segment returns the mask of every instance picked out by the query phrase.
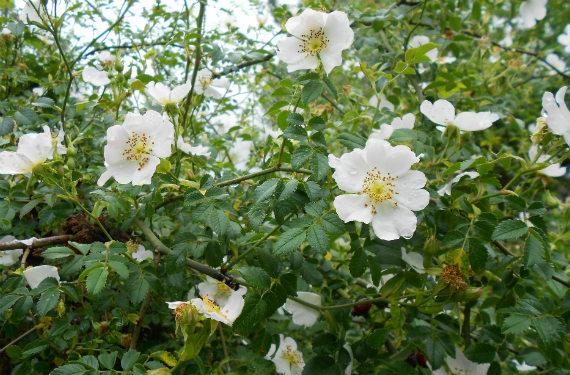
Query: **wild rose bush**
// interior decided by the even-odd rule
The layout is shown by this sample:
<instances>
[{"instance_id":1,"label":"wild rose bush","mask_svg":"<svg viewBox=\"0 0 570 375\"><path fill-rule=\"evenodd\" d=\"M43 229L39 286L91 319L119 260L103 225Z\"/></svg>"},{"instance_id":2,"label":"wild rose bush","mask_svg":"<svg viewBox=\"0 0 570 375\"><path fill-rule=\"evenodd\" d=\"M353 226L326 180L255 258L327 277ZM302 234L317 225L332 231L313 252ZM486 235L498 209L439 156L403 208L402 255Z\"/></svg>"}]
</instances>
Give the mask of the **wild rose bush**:
<instances>
[{"instance_id":1,"label":"wild rose bush","mask_svg":"<svg viewBox=\"0 0 570 375\"><path fill-rule=\"evenodd\" d=\"M297 7L274 1L178 1L165 4L149 1L32 1L1 1L0 178L0 373L5 374L462 374L567 373L570 366L568 269L570 208L567 167L570 141L570 113L565 95L570 79L570 11L565 0L489 1L307 1Z\"/></svg>"}]
</instances>

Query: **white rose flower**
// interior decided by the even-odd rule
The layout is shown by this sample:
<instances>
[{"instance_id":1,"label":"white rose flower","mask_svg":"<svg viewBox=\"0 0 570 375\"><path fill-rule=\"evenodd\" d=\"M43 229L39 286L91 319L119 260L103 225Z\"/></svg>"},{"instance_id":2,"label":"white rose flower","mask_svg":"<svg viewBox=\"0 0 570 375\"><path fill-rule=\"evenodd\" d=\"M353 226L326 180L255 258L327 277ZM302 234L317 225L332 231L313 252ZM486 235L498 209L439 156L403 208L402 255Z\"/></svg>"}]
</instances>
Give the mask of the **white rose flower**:
<instances>
[{"instance_id":1,"label":"white rose flower","mask_svg":"<svg viewBox=\"0 0 570 375\"><path fill-rule=\"evenodd\" d=\"M413 37L412 37L409 42L409 47L412 48L416 48L426 44L430 42L429 38L427 36L423 35L417 35ZM434 62L438 60L438 50L439 49L435 48L426 53L426 56L432 61L430 62Z\"/></svg>"},{"instance_id":2,"label":"white rose flower","mask_svg":"<svg viewBox=\"0 0 570 375\"><path fill-rule=\"evenodd\" d=\"M122 125L115 125L107 129L107 143L104 149L106 171L102 174L97 183L101 187L109 178L114 177L117 182L121 184L131 183L135 185L150 184L153 175L161 159L171 155L171 149L174 139L174 127L170 121L155 111L149 110L143 115L132 113L127 114Z\"/></svg>"},{"instance_id":3,"label":"white rose flower","mask_svg":"<svg viewBox=\"0 0 570 375\"><path fill-rule=\"evenodd\" d=\"M471 361L467 359L463 353L457 348L456 350L455 358L447 357L446 361L449 371L447 371L441 368L433 372L434 375L450 375L454 374L471 375L486 375L490 366L490 363L483 364L479 364Z\"/></svg>"},{"instance_id":4,"label":"white rose flower","mask_svg":"<svg viewBox=\"0 0 570 375\"><path fill-rule=\"evenodd\" d=\"M538 171L540 173L550 177L560 177L566 175L566 167L560 166L562 165L558 163L554 163L543 169ZM532 145L529 150L528 154L530 159L534 160L537 154L538 150L537 145ZM545 162L550 159L551 156L546 154L541 154L536 161L537 163L541 163Z\"/></svg>"},{"instance_id":5,"label":"white rose flower","mask_svg":"<svg viewBox=\"0 0 570 375\"><path fill-rule=\"evenodd\" d=\"M477 131L489 128L493 123L499 119L499 115L491 112L461 112L456 115L454 106L449 101L440 99L433 103L427 100L423 101L420 107L420 111L433 122L441 126L445 127L450 125L455 126L461 130L466 131Z\"/></svg>"},{"instance_id":6,"label":"white rose flower","mask_svg":"<svg viewBox=\"0 0 570 375\"><path fill-rule=\"evenodd\" d=\"M392 103L382 94L378 95L375 95L370 98L368 102L369 106L376 108L379 110L386 108L391 111L394 111L395 108L393 103Z\"/></svg>"},{"instance_id":7,"label":"white rose flower","mask_svg":"<svg viewBox=\"0 0 570 375\"><path fill-rule=\"evenodd\" d=\"M289 72L304 69L316 69L320 59L327 74L331 72L333 68L342 64L342 51L350 47L354 38L354 33L350 27L350 23L345 12L335 11L331 13L326 13L306 8L300 15L291 18L285 23L285 28L293 36L283 38L277 42L278 51L277 56L286 63Z\"/></svg>"},{"instance_id":8,"label":"white rose flower","mask_svg":"<svg viewBox=\"0 0 570 375\"><path fill-rule=\"evenodd\" d=\"M333 155L329 155L329 165L335 169L333 176L339 188L349 193L335 197L334 206L338 215L344 222L357 221L372 225L374 232L378 238L385 240L394 240L401 237L411 238L416 230L417 219L413 211L423 210L429 204L429 193L424 189L426 178L423 172L409 169L414 164L419 162L419 158L405 145L392 146L387 141L375 139L369 139L364 149L356 149L337 158Z\"/></svg>"},{"instance_id":9,"label":"white rose flower","mask_svg":"<svg viewBox=\"0 0 570 375\"><path fill-rule=\"evenodd\" d=\"M558 36L557 41L564 47L564 51L569 54L570 54L570 24L568 24L565 28L563 33Z\"/></svg>"},{"instance_id":10,"label":"white rose flower","mask_svg":"<svg viewBox=\"0 0 570 375\"><path fill-rule=\"evenodd\" d=\"M197 146L192 146L188 143L186 143L182 137L179 137L176 143L178 149L187 154L191 154L197 156L203 156L207 158L211 157L210 156L210 152L208 147L199 145Z\"/></svg>"},{"instance_id":11,"label":"white rose flower","mask_svg":"<svg viewBox=\"0 0 570 375\"><path fill-rule=\"evenodd\" d=\"M102 71L90 66L84 68L82 73L82 77L85 82L90 83L96 86L104 86L110 83L110 79L105 71Z\"/></svg>"},{"instance_id":12,"label":"white rose flower","mask_svg":"<svg viewBox=\"0 0 570 375\"><path fill-rule=\"evenodd\" d=\"M102 52L98 52L95 56L103 65L111 65L116 62L116 57L108 51L100 51Z\"/></svg>"},{"instance_id":13,"label":"white rose flower","mask_svg":"<svg viewBox=\"0 0 570 375\"><path fill-rule=\"evenodd\" d=\"M412 113L408 113L401 117L395 117L391 124L385 124L381 125L380 129L373 131L370 137L372 139L380 139L384 140L390 138L394 131L398 129L413 129L415 122L415 117Z\"/></svg>"},{"instance_id":14,"label":"white rose flower","mask_svg":"<svg viewBox=\"0 0 570 375\"><path fill-rule=\"evenodd\" d=\"M200 298L193 298L190 302L196 309L196 310L207 318L221 322L227 325L232 326L234 322L240 315L244 305L244 300L242 296L237 293L232 293L228 299L225 305L220 305L213 301L207 296Z\"/></svg>"},{"instance_id":15,"label":"white rose flower","mask_svg":"<svg viewBox=\"0 0 570 375\"><path fill-rule=\"evenodd\" d=\"M557 135L563 136L567 144L570 146L570 112L565 102L565 96L567 87L563 85L557 92L555 97L551 92L545 92L542 99L543 110L546 115L546 122L551 132Z\"/></svg>"},{"instance_id":16,"label":"white rose flower","mask_svg":"<svg viewBox=\"0 0 570 375\"><path fill-rule=\"evenodd\" d=\"M302 352L298 350L296 341L290 337L284 337L281 333L279 336L280 341L278 349L273 343L270 347L269 351L264 359L271 360L275 365L277 373L285 375L301 375L305 365Z\"/></svg>"},{"instance_id":17,"label":"white rose flower","mask_svg":"<svg viewBox=\"0 0 570 375\"><path fill-rule=\"evenodd\" d=\"M564 60L561 59L558 55L553 53L549 53L546 57L545 60L552 66L548 66L549 69L551 69L551 73L549 73L553 75L558 73L551 67L557 68L556 69L561 72L565 72L568 68Z\"/></svg>"},{"instance_id":18,"label":"white rose flower","mask_svg":"<svg viewBox=\"0 0 570 375\"><path fill-rule=\"evenodd\" d=\"M537 21L539 21L545 18L547 10L546 9L546 5L548 0L526 0L520 5L519 11L522 22L524 28L531 28L536 25Z\"/></svg>"},{"instance_id":19,"label":"white rose flower","mask_svg":"<svg viewBox=\"0 0 570 375\"><path fill-rule=\"evenodd\" d=\"M23 249L15 249L11 250L0 251L0 265L9 266L16 264L19 260L23 253ZM0 243L9 243L18 240L14 236L6 235L0 239Z\"/></svg>"},{"instance_id":20,"label":"white rose flower","mask_svg":"<svg viewBox=\"0 0 570 375\"><path fill-rule=\"evenodd\" d=\"M222 97L228 89L230 84L228 79L225 78L225 77L214 79L212 73L207 69L202 69L197 73L196 82L195 92L199 95L203 95L206 97L212 97L218 99Z\"/></svg>"},{"instance_id":21,"label":"white rose flower","mask_svg":"<svg viewBox=\"0 0 570 375\"><path fill-rule=\"evenodd\" d=\"M310 327L316 323L320 315L320 311L302 304L287 297L286 303L282 306L284 310L293 315L292 316L293 323L300 326ZM317 306L321 306L321 297L319 294L308 292L297 292L297 297L302 300Z\"/></svg>"},{"instance_id":22,"label":"white rose flower","mask_svg":"<svg viewBox=\"0 0 570 375\"><path fill-rule=\"evenodd\" d=\"M479 176L479 173L475 171L467 171L461 173L457 175L450 181L443 186L437 191L438 195L442 196L447 195L451 195L451 191L452 185L460 181L461 178L466 177L473 179Z\"/></svg>"},{"instance_id":23,"label":"white rose flower","mask_svg":"<svg viewBox=\"0 0 570 375\"><path fill-rule=\"evenodd\" d=\"M240 170L244 170L246 167L250 157L251 149L253 146L253 142L240 139L234 141L232 146L229 151L230 157L236 169Z\"/></svg>"},{"instance_id":24,"label":"white rose flower","mask_svg":"<svg viewBox=\"0 0 570 375\"><path fill-rule=\"evenodd\" d=\"M60 279L58 272L58 270L55 266L45 265L39 265L41 266L31 267L27 268L23 273L24 276L31 289L34 289L39 286L40 283L47 278L55 278L59 283Z\"/></svg>"},{"instance_id":25,"label":"white rose flower","mask_svg":"<svg viewBox=\"0 0 570 375\"><path fill-rule=\"evenodd\" d=\"M15 152L11 151L6 151L0 152L0 174L8 174L12 175L19 174L31 174L35 167L53 158L55 145L58 154L64 154L68 151L62 144L64 134L61 129L56 137L52 136L50 129L46 124L43 127L44 133L30 133L23 135L19 138L17 149Z\"/></svg>"},{"instance_id":26,"label":"white rose flower","mask_svg":"<svg viewBox=\"0 0 570 375\"><path fill-rule=\"evenodd\" d=\"M425 273L425 270L423 264L423 257L420 253L414 252L406 252L406 251L402 246L401 251L401 257L403 261L413 268L416 272L421 274Z\"/></svg>"},{"instance_id":27,"label":"white rose flower","mask_svg":"<svg viewBox=\"0 0 570 375\"><path fill-rule=\"evenodd\" d=\"M187 95L191 88L191 83L186 83L181 85L175 86L172 90L168 87L161 83L149 82L145 88L145 92L149 95L158 103L163 106L171 104L176 104L183 100Z\"/></svg>"},{"instance_id":28,"label":"white rose flower","mask_svg":"<svg viewBox=\"0 0 570 375\"><path fill-rule=\"evenodd\" d=\"M40 16L43 14L43 7L41 4L41 0L28 0L25 5L22 11L19 15L19 19L24 23L33 22L37 22L41 24L42 20Z\"/></svg>"},{"instance_id":29,"label":"white rose flower","mask_svg":"<svg viewBox=\"0 0 570 375\"><path fill-rule=\"evenodd\" d=\"M154 254L151 250L146 250L144 246L140 244L139 244L136 251L131 254L132 258L136 260L136 261L140 263L147 259L152 259L154 258Z\"/></svg>"},{"instance_id":30,"label":"white rose flower","mask_svg":"<svg viewBox=\"0 0 570 375\"><path fill-rule=\"evenodd\" d=\"M198 291L201 297L207 297L212 300L219 305L223 305L227 304L229 300L232 295L236 294L242 297L246 294L247 288L243 286L239 286L238 290L234 290L226 284L211 277L206 276L206 281L202 282L198 284Z\"/></svg>"}]
</instances>

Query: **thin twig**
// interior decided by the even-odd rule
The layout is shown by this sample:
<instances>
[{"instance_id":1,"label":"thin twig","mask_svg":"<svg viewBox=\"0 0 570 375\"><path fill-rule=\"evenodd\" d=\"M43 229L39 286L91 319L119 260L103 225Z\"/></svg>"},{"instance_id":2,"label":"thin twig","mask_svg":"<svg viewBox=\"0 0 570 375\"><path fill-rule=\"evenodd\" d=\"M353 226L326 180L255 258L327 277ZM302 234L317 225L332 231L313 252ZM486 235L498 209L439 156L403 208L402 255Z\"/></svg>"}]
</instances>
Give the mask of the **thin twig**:
<instances>
[{"instance_id":1,"label":"thin twig","mask_svg":"<svg viewBox=\"0 0 570 375\"><path fill-rule=\"evenodd\" d=\"M58 244L65 244L69 241L72 241L74 237L73 235L61 235L57 236L54 236L36 239L32 243L31 245L27 245L22 242L17 240L9 242L0 243L0 251L3 250L24 249L25 248L33 249L45 247Z\"/></svg>"},{"instance_id":2,"label":"thin twig","mask_svg":"<svg viewBox=\"0 0 570 375\"><path fill-rule=\"evenodd\" d=\"M35 325L27 331L17 337L6 345L0 349L0 353L2 353L8 348L27 336L36 330L40 327L39 325Z\"/></svg>"}]
</instances>

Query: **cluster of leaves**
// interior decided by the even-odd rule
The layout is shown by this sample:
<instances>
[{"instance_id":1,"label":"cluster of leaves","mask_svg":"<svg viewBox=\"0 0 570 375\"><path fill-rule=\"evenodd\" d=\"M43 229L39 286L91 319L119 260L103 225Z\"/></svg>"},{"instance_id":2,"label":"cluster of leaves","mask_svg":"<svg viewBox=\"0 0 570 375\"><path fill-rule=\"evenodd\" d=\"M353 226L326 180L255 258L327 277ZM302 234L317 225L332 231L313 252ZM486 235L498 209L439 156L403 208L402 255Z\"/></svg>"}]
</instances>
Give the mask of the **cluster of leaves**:
<instances>
[{"instance_id":1,"label":"cluster of leaves","mask_svg":"<svg viewBox=\"0 0 570 375\"><path fill-rule=\"evenodd\" d=\"M112 25L104 10L136 9L137 1L118 2L98 0L95 7L81 1L57 2L57 17L50 27L22 24L11 1L0 1L0 23L11 29L11 38L0 39L0 131L2 148L14 144L18 137L48 124L53 129L65 126L68 155L31 178L8 176L0 178L0 233L22 238L86 234L89 240L31 250L22 263L58 265L62 283L49 279L35 289L28 288L17 266L0 269L0 372L18 374L157 373L168 367L185 374L272 374L275 367L263 357L280 332L296 339L307 363L303 374L342 374L351 361L353 374L431 374L414 359L420 353L435 370L460 346L472 362L491 363L489 374L516 373L512 359L537 367L537 371L562 375L570 366L568 269L570 208L567 176L556 180L540 175L526 155L531 142L527 128L540 114L542 92L554 91L570 79L554 73L535 56L520 51L562 51L556 40L570 16L565 0L550 0L548 18L532 29L519 31L513 48L498 48L507 31L490 18L511 24L521 2L471 1L304 1L306 7L343 10L348 14L357 37L343 64L327 77L322 71L287 73L285 65L274 58L274 46L258 39L281 32L281 25L292 15L289 9L269 0L265 24L247 32L236 24L204 31L197 20L202 5L208 19L213 2L185 2L174 10L158 3L141 13L147 24L141 29L122 19L108 31L108 40L95 39L90 46L70 31L72 22L91 29L96 22ZM341 222L331 203L340 192L332 178L327 156L363 147L372 130L409 111L417 115L415 128L395 130L389 142L407 145L422 158L415 168L427 174L431 203L418 214L418 227L411 240L381 241L367 225ZM216 101L193 96L176 108L186 136L211 148L211 158L176 155L160 165L151 185L140 187L116 184L100 189L95 183L103 168L104 132L130 111L157 107L144 99L144 85L150 81L179 83L192 76L195 63L225 74L244 91L242 100L228 96ZM196 358L180 364L177 353L185 343L176 334L175 320L165 301L185 300L202 277L193 262L198 262L249 286L243 311L232 327L219 326ZM440 132L418 112L424 99L447 98L464 110L492 110L503 115L488 131L474 133ZM66 73L67 63L75 60L74 76L102 50L115 51L122 62L115 69L108 89L95 91ZM321 319L311 328L297 327L277 309L300 290L310 290L323 296ZM155 260L139 263L131 258L127 239L157 250ZM251 141L254 145L242 171L237 165L231 145L239 141ZM477 170L479 178L460 180L446 197L436 191L461 171ZM425 273L418 273L403 261L401 248L422 254ZM446 266L458 266L465 287L457 288L442 276ZM383 94L395 105L395 113L367 105L370 97ZM457 60L451 64L431 63L425 54L437 46L440 56L453 55ZM407 46L412 35L427 34L433 42L414 49ZM79 230L69 223L80 214L90 218ZM546 134L544 148L559 145L558 139ZM54 31L57 37L48 45L39 37ZM108 242L96 223L105 226L114 240ZM267 129L283 131L280 137L268 135ZM36 86L45 90L42 96L31 92Z\"/></svg>"}]
</instances>

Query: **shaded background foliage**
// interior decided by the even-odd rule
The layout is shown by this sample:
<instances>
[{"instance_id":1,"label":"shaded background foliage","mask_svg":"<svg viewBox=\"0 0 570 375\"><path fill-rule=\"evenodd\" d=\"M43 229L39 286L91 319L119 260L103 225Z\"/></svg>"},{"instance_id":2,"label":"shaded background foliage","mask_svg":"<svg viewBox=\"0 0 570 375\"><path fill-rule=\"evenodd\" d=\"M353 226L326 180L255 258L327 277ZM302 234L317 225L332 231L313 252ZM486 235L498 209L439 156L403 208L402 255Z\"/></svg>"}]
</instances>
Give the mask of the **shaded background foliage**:
<instances>
[{"instance_id":1,"label":"shaded background foliage","mask_svg":"<svg viewBox=\"0 0 570 375\"><path fill-rule=\"evenodd\" d=\"M177 2L176 7L155 2L49 1L56 36L19 22L12 1L1 1L1 24L12 30L12 38L2 38L0 100L2 147L10 147L19 136L48 124L53 130L64 124L69 152L56 170L62 185L77 199L62 196L61 189L40 178L4 177L0 180L0 232L22 238L74 234L76 243L31 249L26 265L55 264L65 282L28 290L19 270L2 268L0 307L0 372L19 374L49 373L64 374L117 370L136 374L160 367L173 367L182 342L175 334L175 321L164 301L183 300L201 277L187 261L191 259L213 267L249 284L245 309L233 327L220 327L195 360L176 367L182 373L274 373L273 365L263 357L278 333L287 333L298 341L307 363L305 374L342 374L350 359L344 343L352 345L354 374L402 374L431 373L417 363L421 354L437 369L458 345L472 361L491 364L490 374L516 373L512 358L536 366L541 373L565 374L569 367L568 229L568 176L554 180L533 172L527 154L530 143L528 126L541 114L541 94L569 83L569 72L555 72L545 61L547 53L555 53L568 63L568 56L556 39L570 19L566 0L549 0L546 19L523 31L514 24L521 1L304 1L305 8L346 11L357 36L342 65L325 78L322 73L289 72L275 57L274 37L284 33L281 26L293 13L277 1L236 2L259 15L259 23L243 29L239 21L208 24L208 19L222 19L236 10L223 2L209 1L205 8L205 29L198 23L200 2ZM391 121L395 114L368 106L369 97L382 92L394 105L398 117L409 111L417 115L415 130L396 132L390 142L406 144L423 157L417 168L427 174L431 204L419 214L418 229L412 239L387 242L373 238L367 225L343 224L330 204L338 192L326 159L363 145L371 130ZM105 130L133 110L160 109L143 96L144 85L149 82L181 83L190 78L198 65L230 78L235 89L219 101L192 96L177 109L187 138L210 147L211 159L175 156L155 174L152 186L113 185L101 189L94 184L102 171ZM485 132L441 135L418 111L422 99L447 98L462 110L490 110L501 114L501 120ZM276 311L295 291L312 289L322 295L325 306L318 324L304 330ZM121 56L106 90L92 88L80 79L83 67L96 64L95 53L106 50ZM404 57L411 36L425 34L438 46L440 56L454 56L455 62L411 64ZM127 256L126 240L133 239L158 250L154 262L137 263ZM481 177L457 183L450 196L440 197L435 192L461 169L477 170ZM422 253L428 273L418 274L402 261L400 249ZM458 292L441 274L448 265L457 265L466 288ZM79 207L77 200L104 224L116 241L105 246L105 237ZM168 248L149 238L141 228L150 228ZM251 155L242 156L243 142L252 142ZM510 26L514 37L513 46L505 47ZM518 218L525 212L532 229ZM92 36L73 31L95 29ZM10 341L27 332L26 336L10 346ZM381 276L396 275L384 284ZM499 193L506 187L514 193Z\"/></svg>"}]
</instances>

